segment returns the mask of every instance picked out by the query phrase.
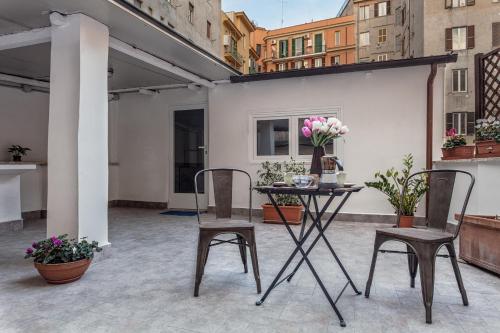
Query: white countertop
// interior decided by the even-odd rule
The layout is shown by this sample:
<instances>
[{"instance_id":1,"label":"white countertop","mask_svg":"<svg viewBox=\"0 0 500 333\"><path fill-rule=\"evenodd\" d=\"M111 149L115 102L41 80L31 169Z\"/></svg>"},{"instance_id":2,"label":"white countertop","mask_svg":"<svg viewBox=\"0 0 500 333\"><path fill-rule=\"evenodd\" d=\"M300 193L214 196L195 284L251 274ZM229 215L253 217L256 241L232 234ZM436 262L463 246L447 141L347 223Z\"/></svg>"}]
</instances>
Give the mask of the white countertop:
<instances>
[{"instance_id":1,"label":"white countertop","mask_svg":"<svg viewBox=\"0 0 500 333\"><path fill-rule=\"evenodd\" d=\"M0 162L0 175L12 175L19 174L35 170L37 167L36 163L30 162Z\"/></svg>"}]
</instances>

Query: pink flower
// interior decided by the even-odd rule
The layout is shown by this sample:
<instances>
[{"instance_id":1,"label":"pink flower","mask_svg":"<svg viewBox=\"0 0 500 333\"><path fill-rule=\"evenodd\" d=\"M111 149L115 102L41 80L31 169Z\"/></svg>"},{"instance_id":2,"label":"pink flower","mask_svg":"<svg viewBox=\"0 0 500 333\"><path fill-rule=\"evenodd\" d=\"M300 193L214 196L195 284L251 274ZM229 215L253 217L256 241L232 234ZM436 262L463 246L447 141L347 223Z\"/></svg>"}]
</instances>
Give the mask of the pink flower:
<instances>
[{"instance_id":1,"label":"pink flower","mask_svg":"<svg viewBox=\"0 0 500 333\"><path fill-rule=\"evenodd\" d=\"M310 128L306 126L305 125L302 129L302 132L304 136L308 138L311 137L312 133Z\"/></svg>"},{"instance_id":2,"label":"pink flower","mask_svg":"<svg viewBox=\"0 0 500 333\"><path fill-rule=\"evenodd\" d=\"M309 119L311 122L318 120L318 117L316 116L310 116Z\"/></svg>"},{"instance_id":3,"label":"pink flower","mask_svg":"<svg viewBox=\"0 0 500 333\"><path fill-rule=\"evenodd\" d=\"M25 252L27 255L31 255L33 253L33 249L31 248L27 248Z\"/></svg>"},{"instance_id":4,"label":"pink flower","mask_svg":"<svg viewBox=\"0 0 500 333\"><path fill-rule=\"evenodd\" d=\"M312 128L312 121L308 119L305 119L304 124L304 126L310 129Z\"/></svg>"},{"instance_id":5,"label":"pink flower","mask_svg":"<svg viewBox=\"0 0 500 333\"><path fill-rule=\"evenodd\" d=\"M318 117L318 120L321 122L326 122L326 119L323 117Z\"/></svg>"},{"instance_id":6,"label":"pink flower","mask_svg":"<svg viewBox=\"0 0 500 333\"><path fill-rule=\"evenodd\" d=\"M450 137L455 137L457 134L457 132L455 128L451 128L451 129L447 131L446 135Z\"/></svg>"}]
</instances>

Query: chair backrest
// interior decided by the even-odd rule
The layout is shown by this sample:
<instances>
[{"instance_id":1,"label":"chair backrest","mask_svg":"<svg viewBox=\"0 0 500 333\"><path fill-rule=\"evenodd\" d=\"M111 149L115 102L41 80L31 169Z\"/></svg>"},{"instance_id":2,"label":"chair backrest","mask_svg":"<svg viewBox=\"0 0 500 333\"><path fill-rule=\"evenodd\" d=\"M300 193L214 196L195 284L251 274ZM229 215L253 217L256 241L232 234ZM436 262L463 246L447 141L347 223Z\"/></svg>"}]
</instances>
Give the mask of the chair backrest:
<instances>
[{"instance_id":1,"label":"chair backrest","mask_svg":"<svg viewBox=\"0 0 500 333\"><path fill-rule=\"evenodd\" d=\"M467 176L469 181L462 207L460 216L457 227L454 234L455 239L458 236L463 219L475 181L474 176L468 172L459 170L450 170L445 169L441 170L427 170L415 173L409 176L405 182L403 188L401 196L402 201L405 197L409 182L413 179L425 175L427 176L428 194L426 212L426 226L430 228L437 229L444 231L446 230L455 184L457 174L463 174ZM399 209L397 223L399 224L401 213Z\"/></svg>"},{"instance_id":2,"label":"chair backrest","mask_svg":"<svg viewBox=\"0 0 500 333\"><path fill-rule=\"evenodd\" d=\"M200 213L198 195L199 197L198 188L199 177L202 175L208 174L212 174L213 191L215 206L215 211L216 219L230 219L232 216L232 205L233 183L234 174L237 173L244 175L248 178L249 199L248 220L251 221L252 217L252 181L250 175L245 171L237 169L223 168L212 168L198 171L194 177L195 191L195 196L197 212L198 222L200 222Z\"/></svg>"}]
</instances>

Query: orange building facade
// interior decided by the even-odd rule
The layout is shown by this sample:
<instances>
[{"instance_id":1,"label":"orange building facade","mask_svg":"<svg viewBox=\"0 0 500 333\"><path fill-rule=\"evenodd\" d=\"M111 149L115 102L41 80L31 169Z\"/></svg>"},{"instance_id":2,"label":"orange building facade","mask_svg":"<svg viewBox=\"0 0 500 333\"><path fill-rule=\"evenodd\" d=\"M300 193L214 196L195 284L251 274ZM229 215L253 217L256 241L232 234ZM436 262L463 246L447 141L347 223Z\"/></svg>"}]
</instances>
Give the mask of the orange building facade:
<instances>
[{"instance_id":1,"label":"orange building facade","mask_svg":"<svg viewBox=\"0 0 500 333\"><path fill-rule=\"evenodd\" d=\"M257 72L269 72L308 68L313 68L354 63L356 62L355 27L354 16L344 16L272 30L258 28L254 31L251 39L259 57L257 61Z\"/></svg>"}]
</instances>

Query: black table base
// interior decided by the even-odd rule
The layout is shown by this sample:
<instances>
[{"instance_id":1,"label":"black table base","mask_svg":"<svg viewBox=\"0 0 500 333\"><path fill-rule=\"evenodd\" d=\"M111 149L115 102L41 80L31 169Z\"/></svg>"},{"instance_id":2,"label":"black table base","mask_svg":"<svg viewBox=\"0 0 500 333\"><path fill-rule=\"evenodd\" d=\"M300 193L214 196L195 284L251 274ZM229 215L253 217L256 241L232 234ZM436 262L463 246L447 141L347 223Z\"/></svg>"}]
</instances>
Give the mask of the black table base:
<instances>
[{"instance_id":1,"label":"black table base","mask_svg":"<svg viewBox=\"0 0 500 333\"><path fill-rule=\"evenodd\" d=\"M299 198L305 209L303 221L299 237L297 238L273 197L273 191L261 191L267 194L270 201L276 209L286 228L295 243L296 247L269 287L260 300L256 302L257 306L262 305L273 289L285 281L290 282L298 270L304 262L306 263L324 294L337 316L340 322L340 326L345 327L346 324L336 304L346 289L350 285L357 295L361 294L350 277L347 271L324 233L334 220L336 216L353 192L345 192L343 196L331 194L321 210L319 210L318 200L318 196L325 193L307 192L308 199L307 204L301 194L296 194ZM330 251L333 257L341 269L347 280L346 283L336 298L333 300L313 266L308 256L321 238L323 239ZM324 225L322 225L321 219L333 200L337 196L343 199ZM291 273L282 278L283 275L292 261L300 251L302 257ZM312 234L316 228L319 232L307 250L303 248L304 244ZM316 213L316 217L312 214L310 207L312 199ZM306 229L306 223L309 216L313 223Z\"/></svg>"}]
</instances>

